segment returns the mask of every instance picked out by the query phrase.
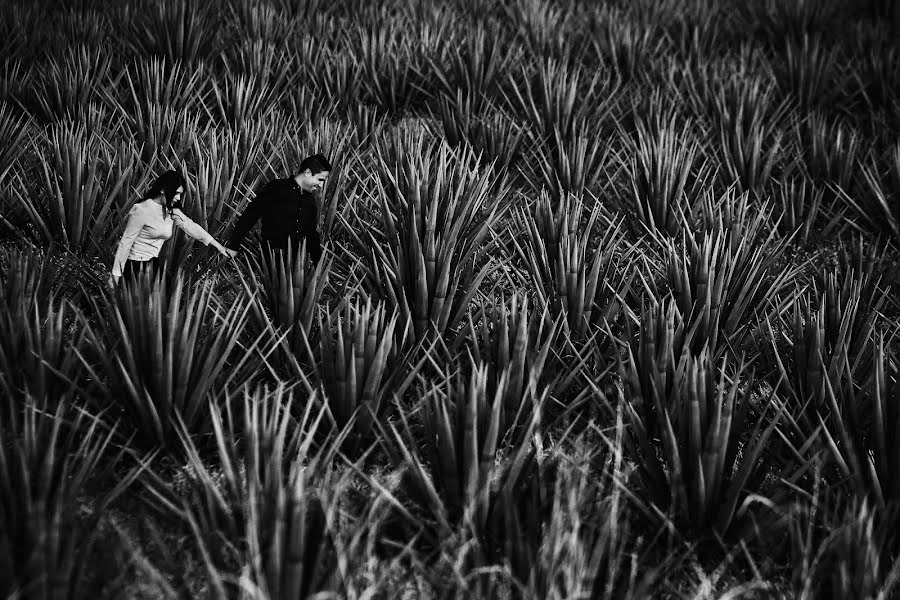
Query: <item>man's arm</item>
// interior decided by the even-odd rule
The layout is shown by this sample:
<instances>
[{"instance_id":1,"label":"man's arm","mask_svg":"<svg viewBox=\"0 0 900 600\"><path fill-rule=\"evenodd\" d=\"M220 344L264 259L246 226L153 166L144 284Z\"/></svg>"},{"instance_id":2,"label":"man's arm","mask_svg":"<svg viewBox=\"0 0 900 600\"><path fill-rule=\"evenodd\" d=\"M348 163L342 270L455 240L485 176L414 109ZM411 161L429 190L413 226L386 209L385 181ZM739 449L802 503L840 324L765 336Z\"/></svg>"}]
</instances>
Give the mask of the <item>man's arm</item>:
<instances>
[{"instance_id":1,"label":"man's arm","mask_svg":"<svg viewBox=\"0 0 900 600\"><path fill-rule=\"evenodd\" d=\"M234 230L225 246L234 250L239 250L242 242L244 238L262 216L264 203L267 195L268 186L265 186L251 201L236 222Z\"/></svg>"}]
</instances>

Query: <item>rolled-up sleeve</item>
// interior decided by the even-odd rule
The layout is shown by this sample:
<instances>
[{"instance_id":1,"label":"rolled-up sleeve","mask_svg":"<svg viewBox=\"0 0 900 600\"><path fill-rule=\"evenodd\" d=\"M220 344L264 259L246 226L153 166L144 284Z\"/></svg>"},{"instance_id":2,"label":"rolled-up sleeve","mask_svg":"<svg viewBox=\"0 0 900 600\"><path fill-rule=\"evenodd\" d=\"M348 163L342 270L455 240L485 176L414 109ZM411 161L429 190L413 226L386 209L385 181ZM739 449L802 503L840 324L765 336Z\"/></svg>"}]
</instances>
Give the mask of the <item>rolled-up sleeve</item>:
<instances>
[{"instance_id":1,"label":"rolled-up sleeve","mask_svg":"<svg viewBox=\"0 0 900 600\"><path fill-rule=\"evenodd\" d=\"M188 235L193 238L207 245L213 240L213 236L199 225L190 219L179 209L173 210L173 217L174 223Z\"/></svg>"},{"instance_id":2,"label":"rolled-up sleeve","mask_svg":"<svg viewBox=\"0 0 900 600\"><path fill-rule=\"evenodd\" d=\"M119 243L113 263L112 271L112 275L117 276L121 276L126 262L130 254L133 245L144 225L145 218L140 205L136 204L129 211L125 229Z\"/></svg>"}]
</instances>

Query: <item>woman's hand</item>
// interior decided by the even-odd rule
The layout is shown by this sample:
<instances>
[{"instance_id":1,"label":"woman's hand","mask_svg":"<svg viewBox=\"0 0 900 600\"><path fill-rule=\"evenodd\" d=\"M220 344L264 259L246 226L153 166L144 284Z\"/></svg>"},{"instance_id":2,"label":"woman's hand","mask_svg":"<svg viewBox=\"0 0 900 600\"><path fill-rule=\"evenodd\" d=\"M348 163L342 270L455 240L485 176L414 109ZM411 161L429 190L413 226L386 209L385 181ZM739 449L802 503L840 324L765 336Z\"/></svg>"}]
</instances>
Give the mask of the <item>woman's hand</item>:
<instances>
[{"instance_id":1,"label":"woman's hand","mask_svg":"<svg viewBox=\"0 0 900 600\"><path fill-rule=\"evenodd\" d=\"M110 274L110 276L107 283L109 287L116 287L120 279L120 276L118 276Z\"/></svg>"},{"instance_id":2,"label":"woman's hand","mask_svg":"<svg viewBox=\"0 0 900 600\"><path fill-rule=\"evenodd\" d=\"M228 258L232 258L236 255L236 251L227 248L217 241L213 240L212 243L215 247L218 252L224 256Z\"/></svg>"}]
</instances>

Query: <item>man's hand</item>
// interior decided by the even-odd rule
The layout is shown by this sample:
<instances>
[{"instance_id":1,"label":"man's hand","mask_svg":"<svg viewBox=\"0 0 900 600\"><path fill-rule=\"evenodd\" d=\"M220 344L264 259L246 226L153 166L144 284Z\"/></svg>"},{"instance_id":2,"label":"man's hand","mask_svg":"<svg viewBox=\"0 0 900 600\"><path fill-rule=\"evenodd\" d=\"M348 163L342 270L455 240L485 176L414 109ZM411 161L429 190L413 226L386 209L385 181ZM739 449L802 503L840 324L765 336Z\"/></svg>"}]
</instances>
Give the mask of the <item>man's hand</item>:
<instances>
[{"instance_id":1,"label":"man's hand","mask_svg":"<svg viewBox=\"0 0 900 600\"><path fill-rule=\"evenodd\" d=\"M111 274L109 278L108 283L109 287L114 287L118 284L121 277L122 276L117 276Z\"/></svg>"},{"instance_id":2,"label":"man's hand","mask_svg":"<svg viewBox=\"0 0 900 600\"><path fill-rule=\"evenodd\" d=\"M238 254L237 250L232 249L225 247L226 254L229 258L233 258Z\"/></svg>"}]
</instances>

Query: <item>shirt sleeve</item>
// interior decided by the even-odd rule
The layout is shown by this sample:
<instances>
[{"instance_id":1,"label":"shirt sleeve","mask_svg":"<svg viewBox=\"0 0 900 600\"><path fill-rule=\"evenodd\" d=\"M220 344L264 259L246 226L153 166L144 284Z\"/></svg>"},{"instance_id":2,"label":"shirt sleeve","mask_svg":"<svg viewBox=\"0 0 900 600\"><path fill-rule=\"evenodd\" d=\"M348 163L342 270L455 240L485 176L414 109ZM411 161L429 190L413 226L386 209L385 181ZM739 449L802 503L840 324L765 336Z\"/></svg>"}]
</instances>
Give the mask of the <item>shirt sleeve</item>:
<instances>
[{"instance_id":1,"label":"shirt sleeve","mask_svg":"<svg viewBox=\"0 0 900 600\"><path fill-rule=\"evenodd\" d=\"M200 226L189 218L179 209L173 211L173 222L188 235L193 238L207 245L213 240L213 236Z\"/></svg>"},{"instance_id":2,"label":"shirt sleeve","mask_svg":"<svg viewBox=\"0 0 900 600\"><path fill-rule=\"evenodd\" d=\"M146 221L146 217L142 210L141 205L135 204L129 211L125 229L119 243L115 256L112 269L112 275L121 277L124 266L130 254L131 249Z\"/></svg>"},{"instance_id":3,"label":"shirt sleeve","mask_svg":"<svg viewBox=\"0 0 900 600\"><path fill-rule=\"evenodd\" d=\"M238 250L244 238L250 231L263 214L263 207L266 195L268 195L269 187L264 187L259 194L254 197L237 220L234 230L229 240L226 245L229 248Z\"/></svg>"}]
</instances>

